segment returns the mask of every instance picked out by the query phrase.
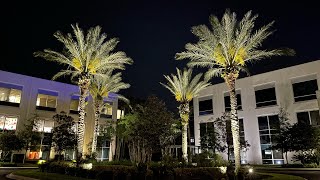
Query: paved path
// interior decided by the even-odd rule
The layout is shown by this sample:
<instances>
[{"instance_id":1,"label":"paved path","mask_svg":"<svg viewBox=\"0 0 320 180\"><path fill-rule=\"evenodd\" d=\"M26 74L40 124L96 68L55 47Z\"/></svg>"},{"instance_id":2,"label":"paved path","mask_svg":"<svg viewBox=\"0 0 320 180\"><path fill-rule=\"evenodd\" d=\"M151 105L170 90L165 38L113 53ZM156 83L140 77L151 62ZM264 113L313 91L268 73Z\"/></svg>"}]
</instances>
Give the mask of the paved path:
<instances>
[{"instance_id":1,"label":"paved path","mask_svg":"<svg viewBox=\"0 0 320 180\"><path fill-rule=\"evenodd\" d=\"M11 173L11 172L15 170L13 169L0 169L0 180L7 180L9 179L5 177L6 175Z\"/></svg>"},{"instance_id":2,"label":"paved path","mask_svg":"<svg viewBox=\"0 0 320 180\"><path fill-rule=\"evenodd\" d=\"M255 171L260 172L268 172L277 173L293 175L299 176L307 179L308 180L320 180L320 171L318 170L286 170L288 169L282 170L280 168L277 170L273 170L275 169L270 170L266 169L260 169Z\"/></svg>"}]
</instances>

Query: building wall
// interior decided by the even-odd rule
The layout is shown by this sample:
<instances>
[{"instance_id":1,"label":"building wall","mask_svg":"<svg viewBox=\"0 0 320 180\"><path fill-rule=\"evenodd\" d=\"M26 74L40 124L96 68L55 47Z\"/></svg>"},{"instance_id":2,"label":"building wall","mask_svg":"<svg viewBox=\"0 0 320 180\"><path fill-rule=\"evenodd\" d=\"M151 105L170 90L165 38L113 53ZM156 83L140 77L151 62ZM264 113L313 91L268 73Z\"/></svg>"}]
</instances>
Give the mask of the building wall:
<instances>
[{"instance_id":1,"label":"building wall","mask_svg":"<svg viewBox=\"0 0 320 180\"><path fill-rule=\"evenodd\" d=\"M78 86L43 79L22 75L8 72L4 71L0 71L0 83L11 84L22 86L22 89L20 105L19 107L15 107L3 105L0 105L0 115L7 115L18 116L17 131L23 129L25 121L29 118L34 114L38 114L41 118L50 119L56 114L62 111L69 113L70 108L71 96L79 93ZM38 92L38 89L46 90L58 93L58 97L57 102L56 111L36 110L36 104ZM84 152L87 153L88 149L87 145L91 140L93 136L94 126L94 115L92 102L92 98L90 96L88 99L88 104L86 108L87 115L85 119L85 127L84 148ZM113 105L112 120L116 121L118 116L116 116L118 105L118 101L115 94L107 100L109 101L113 101ZM68 114L73 117L75 121L78 121L78 114ZM106 120L105 118L101 118L99 123L103 124Z\"/></svg>"},{"instance_id":2,"label":"building wall","mask_svg":"<svg viewBox=\"0 0 320 180\"><path fill-rule=\"evenodd\" d=\"M285 107L290 116L291 123L297 122L296 113L306 110L318 110L319 106L317 100L312 100L297 102L294 101L292 83L300 79L304 79L307 77L312 76L316 77L318 86L320 86L320 60L299 65L277 70L240 79L236 83L236 90L241 90L242 108L244 110L239 110L238 113L239 118L243 118L245 134L245 138L251 146L246 153L247 157L247 162L251 164L262 164L262 158L260 144L260 139L257 116L277 114L280 107ZM224 111L224 93L228 91L225 83L213 85L203 90L197 98L194 98L194 112L195 142L196 146L200 146L200 130L199 123L211 122L222 115ZM277 101L277 105L268 107L256 108L255 91L255 87L269 83L275 83L275 88ZM209 96L213 98L213 114L199 116L199 98L206 97ZM289 155L289 159L291 159L291 155Z\"/></svg>"}]
</instances>

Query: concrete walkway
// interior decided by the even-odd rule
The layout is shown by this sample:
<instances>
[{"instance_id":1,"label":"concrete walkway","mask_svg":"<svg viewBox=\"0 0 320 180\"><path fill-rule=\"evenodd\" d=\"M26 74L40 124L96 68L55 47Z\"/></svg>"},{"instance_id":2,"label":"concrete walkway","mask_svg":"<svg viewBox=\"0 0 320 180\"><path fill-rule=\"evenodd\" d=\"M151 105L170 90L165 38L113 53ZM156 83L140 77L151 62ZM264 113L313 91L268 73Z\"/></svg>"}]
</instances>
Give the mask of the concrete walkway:
<instances>
[{"instance_id":1,"label":"concrete walkway","mask_svg":"<svg viewBox=\"0 0 320 180\"><path fill-rule=\"evenodd\" d=\"M6 177L10 179L19 180L40 180L38 179L27 177L15 175L11 173L6 176Z\"/></svg>"}]
</instances>

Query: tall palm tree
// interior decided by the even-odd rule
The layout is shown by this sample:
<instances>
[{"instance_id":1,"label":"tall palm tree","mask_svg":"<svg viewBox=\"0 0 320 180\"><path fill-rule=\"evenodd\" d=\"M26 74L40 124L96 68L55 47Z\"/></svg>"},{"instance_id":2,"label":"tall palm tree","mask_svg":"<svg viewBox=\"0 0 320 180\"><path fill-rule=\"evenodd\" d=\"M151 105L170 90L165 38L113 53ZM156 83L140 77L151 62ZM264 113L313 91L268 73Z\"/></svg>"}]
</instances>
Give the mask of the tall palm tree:
<instances>
[{"instance_id":1,"label":"tall palm tree","mask_svg":"<svg viewBox=\"0 0 320 180\"><path fill-rule=\"evenodd\" d=\"M74 36L70 33L64 34L59 31L54 34L54 37L64 45L64 51L59 52L48 49L33 53L37 57L41 57L49 61L53 61L67 66L67 68L57 73L52 79L67 75L70 75L72 80L75 79L79 87L80 92L79 105L79 116L77 138L78 145L77 150L78 157L82 156L83 149L85 106L85 98L88 96L91 79L94 77L105 77L104 73L109 70L118 69L125 69L124 64L131 64L132 60L123 52L119 51L113 52L119 41L116 37L106 41L107 35L101 32L101 27L97 26L89 29L85 35L83 30L79 28L78 24L75 25L72 25Z\"/></svg>"},{"instance_id":2,"label":"tall palm tree","mask_svg":"<svg viewBox=\"0 0 320 180\"><path fill-rule=\"evenodd\" d=\"M90 93L93 98L93 104L95 115L95 121L93 138L92 147L92 153L96 153L97 140L98 128L101 111L103 107L103 106L107 104L105 103L103 98L108 97L109 93L116 93L123 89L126 89L130 87L130 84L125 84L127 83L122 82L121 73L117 73L113 75L111 71L107 73L107 77L96 77L92 79L90 89ZM118 99L123 100L127 102L129 101L124 97L120 95L118 95Z\"/></svg>"},{"instance_id":3,"label":"tall palm tree","mask_svg":"<svg viewBox=\"0 0 320 180\"><path fill-rule=\"evenodd\" d=\"M180 103L179 107L178 107L182 125L182 157L185 162L189 161L188 160L187 155L187 130L189 119L189 115L190 111L189 106L190 101L196 96L197 96L200 91L210 85L211 84L206 82L208 81L204 81L200 80L203 74L199 74L192 78L192 69L185 69L181 72L177 67L177 75L171 74L171 76L165 75L164 76L167 81L168 81L167 84L161 84L171 92L175 97L176 101Z\"/></svg>"},{"instance_id":4,"label":"tall palm tree","mask_svg":"<svg viewBox=\"0 0 320 180\"><path fill-rule=\"evenodd\" d=\"M191 43L185 44L186 51L176 54L176 60L186 59L190 59L188 66L192 67L196 66L209 68L205 75L206 79L210 79L216 76L222 77L227 85L230 95L231 109L232 131L234 148L235 164L235 171L237 175L240 166L240 152L239 125L237 115L237 104L235 88L235 84L240 72L244 72L248 73L246 66L247 63L273 56L278 56L286 54L293 55L294 51L290 49L286 49L266 50L260 49L263 41L272 34L273 31L270 31L273 22L266 25L255 31L254 30L255 21L258 16L256 15L252 15L251 11L247 12L241 20L237 22L236 15L227 10L220 21L216 16L210 16L209 20L211 25L211 29L205 25L196 26L192 28L192 33L199 38L198 42L193 44Z\"/></svg>"}]
</instances>

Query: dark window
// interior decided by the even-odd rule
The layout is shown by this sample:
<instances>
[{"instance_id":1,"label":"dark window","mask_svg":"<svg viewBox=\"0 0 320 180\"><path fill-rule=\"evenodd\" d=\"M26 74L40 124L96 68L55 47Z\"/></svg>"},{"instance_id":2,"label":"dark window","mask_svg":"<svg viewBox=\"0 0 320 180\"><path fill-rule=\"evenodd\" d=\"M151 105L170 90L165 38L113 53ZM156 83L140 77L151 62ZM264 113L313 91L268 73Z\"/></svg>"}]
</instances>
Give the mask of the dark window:
<instances>
[{"instance_id":1,"label":"dark window","mask_svg":"<svg viewBox=\"0 0 320 180\"><path fill-rule=\"evenodd\" d=\"M277 104L276 97L275 88L273 87L271 88L259 90L256 90L255 93L256 103L256 107L263 107L268 106L275 105Z\"/></svg>"},{"instance_id":2,"label":"dark window","mask_svg":"<svg viewBox=\"0 0 320 180\"><path fill-rule=\"evenodd\" d=\"M259 130L269 129L267 118L268 117L264 116L262 117L258 117Z\"/></svg>"},{"instance_id":3,"label":"dark window","mask_svg":"<svg viewBox=\"0 0 320 180\"><path fill-rule=\"evenodd\" d=\"M224 97L225 107L225 111L230 111L231 109L230 96L226 96ZM241 96L240 94L236 94L237 100L237 110L242 110Z\"/></svg>"},{"instance_id":4,"label":"dark window","mask_svg":"<svg viewBox=\"0 0 320 180\"><path fill-rule=\"evenodd\" d=\"M213 110L212 99L208 99L210 100L204 100L200 101L199 99L199 115L202 115L213 114Z\"/></svg>"},{"instance_id":5,"label":"dark window","mask_svg":"<svg viewBox=\"0 0 320 180\"><path fill-rule=\"evenodd\" d=\"M318 89L317 80L311 80L309 81L302 82L298 83L294 83L293 86L292 84L294 93L294 98L295 102L303 101L308 100L316 99L316 92Z\"/></svg>"},{"instance_id":6,"label":"dark window","mask_svg":"<svg viewBox=\"0 0 320 180\"><path fill-rule=\"evenodd\" d=\"M320 125L320 120L319 111L317 110L315 111L311 111L301 112L297 113L298 124L299 123L304 123L308 124L315 125L315 126Z\"/></svg>"},{"instance_id":7,"label":"dark window","mask_svg":"<svg viewBox=\"0 0 320 180\"><path fill-rule=\"evenodd\" d=\"M307 112L301 112L297 113L298 124L299 123L301 123L310 124L309 113Z\"/></svg>"}]
</instances>

